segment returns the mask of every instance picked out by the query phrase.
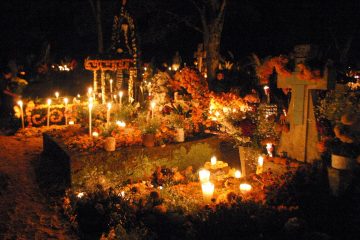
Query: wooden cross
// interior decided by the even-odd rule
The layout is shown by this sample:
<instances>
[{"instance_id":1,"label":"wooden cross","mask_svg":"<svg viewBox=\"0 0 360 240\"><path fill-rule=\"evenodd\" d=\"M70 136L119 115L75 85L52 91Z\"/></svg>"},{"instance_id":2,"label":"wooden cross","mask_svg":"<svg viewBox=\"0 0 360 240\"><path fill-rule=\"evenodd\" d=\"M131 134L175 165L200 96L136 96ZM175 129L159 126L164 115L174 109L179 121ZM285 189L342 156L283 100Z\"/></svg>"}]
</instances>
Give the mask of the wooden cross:
<instances>
[{"instance_id":1,"label":"wooden cross","mask_svg":"<svg viewBox=\"0 0 360 240\"><path fill-rule=\"evenodd\" d=\"M277 153L286 152L289 157L300 161L311 162L320 158L319 154L316 148L316 144L318 141L318 134L316 126L316 122L312 97L311 90L318 89L327 89L328 75L324 78L316 80L299 79L299 72L294 72L288 77L283 77L279 76L277 84L278 88L292 88L292 94L288 114L288 118L290 125L290 132L282 132L279 146L277 150L279 152Z\"/></svg>"}]
</instances>

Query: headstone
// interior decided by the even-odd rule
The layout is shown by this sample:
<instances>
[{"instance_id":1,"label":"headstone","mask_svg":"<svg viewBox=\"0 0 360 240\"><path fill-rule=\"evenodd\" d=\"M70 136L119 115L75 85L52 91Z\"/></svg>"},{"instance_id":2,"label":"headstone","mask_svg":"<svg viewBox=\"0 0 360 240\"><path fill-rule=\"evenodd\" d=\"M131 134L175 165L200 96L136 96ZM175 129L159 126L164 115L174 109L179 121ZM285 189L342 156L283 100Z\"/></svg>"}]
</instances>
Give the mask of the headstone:
<instances>
[{"instance_id":1,"label":"headstone","mask_svg":"<svg viewBox=\"0 0 360 240\"><path fill-rule=\"evenodd\" d=\"M316 80L300 79L298 69L288 77L279 76L277 84L278 88L288 88L292 89L292 94L288 112L288 120L290 124L290 131L282 133L278 150L278 153L286 152L290 158L305 162L312 162L320 157L316 147L318 140L318 132L316 126L316 122L312 94L312 90L327 90L328 76L324 76L322 79ZM305 54L302 54L300 58L295 60L295 63L303 63ZM305 52L309 49L303 48Z\"/></svg>"}]
</instances>

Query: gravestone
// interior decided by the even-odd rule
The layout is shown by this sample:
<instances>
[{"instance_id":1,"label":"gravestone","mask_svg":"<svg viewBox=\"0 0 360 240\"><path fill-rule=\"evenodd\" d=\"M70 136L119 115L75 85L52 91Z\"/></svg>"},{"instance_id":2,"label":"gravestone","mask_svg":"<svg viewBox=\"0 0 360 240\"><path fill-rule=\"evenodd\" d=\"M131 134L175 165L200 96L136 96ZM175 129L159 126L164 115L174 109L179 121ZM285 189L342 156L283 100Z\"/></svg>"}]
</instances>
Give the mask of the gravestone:
<instances>
[{"instance_id":1,"label":"gravestone","mask_svg":"<svg viewBox=\"0 0 360 240\"><path fill-rule=\"evenodd\" d=\"M318 132L316 127L316 123L313 100L313 90L326 90L328 82L329 82L327 73L324 78L317 80L302 79L299 74L300 73L298 68L290 76L286 77L279 76L277 84L278 88L289 88L292 90L292 94L287 117L290 124L290 132L282 132L278 150L277 148L278 153L287 152L288 157L305 162L312 162L315 160L320 159L320 155L316 148L316 145L318 141ZM295 62L296 66L305 61L307 54L306 52L310 52L310 48L304 47L298 48L300 49L295 48ZM324 72L328 73L329 71Z\"/></svg>"},{"instance_id":2,"label":"gravestone","mask_svg":"<svg viewBox=\"0 0 360 240\"><path fill-rule=\"evenodd\" d=\"M198 71L202 74L204 74L206 70L205 67L204 60L206 57L206 50L205 52L203 44L199 44L197 50L198 51L194 53L194 58L196 58Z\"/></svg>"}]
</instances>

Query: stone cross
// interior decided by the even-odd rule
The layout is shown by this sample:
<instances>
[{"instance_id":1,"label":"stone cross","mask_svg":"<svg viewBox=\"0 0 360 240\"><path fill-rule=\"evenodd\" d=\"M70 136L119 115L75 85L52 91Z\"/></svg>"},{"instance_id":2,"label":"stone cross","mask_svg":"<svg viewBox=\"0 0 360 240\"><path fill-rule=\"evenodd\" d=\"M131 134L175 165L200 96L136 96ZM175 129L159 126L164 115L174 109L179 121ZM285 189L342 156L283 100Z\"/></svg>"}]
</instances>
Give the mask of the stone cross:
<instances>
[{"instance_id":1,"label":"stone cross","mask_svg":"<svg viewBox=\"0 0 360 240\"><path fill-rule=\"evenodd\" d=\"M319 154L316 148L316 144L318 141L318 137L315 118L313 101L312 97L311 90L320 89L325 90L327 87L328 77L318 80L308 80L299 78L299 72L295 71L290 77L283 77L279 76L277 84L278 88L292 88L292 94L288 114L288 118L290 125L290 131L286 133L282 133L278 149L278 153L286 151L289 157L300 161L311 162L320 158Z\"/></svg>"}]
</instances>

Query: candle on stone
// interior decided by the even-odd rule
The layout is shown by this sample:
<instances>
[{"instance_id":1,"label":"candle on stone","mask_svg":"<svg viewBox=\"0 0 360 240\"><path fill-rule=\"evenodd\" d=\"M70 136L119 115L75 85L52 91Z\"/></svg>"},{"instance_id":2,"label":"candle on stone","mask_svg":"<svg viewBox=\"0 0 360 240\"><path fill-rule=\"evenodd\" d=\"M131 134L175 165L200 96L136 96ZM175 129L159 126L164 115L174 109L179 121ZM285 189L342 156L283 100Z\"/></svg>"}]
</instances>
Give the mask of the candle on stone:
<instances>
[{"instance_id":1,"label":"candle on stone","mask_svg":"<svg viewBox=\"0 0 360 240\"><path fill-rule=\"evenodd\" d=\"M112 105L110 102L108 103L107 104L107 127L109 127L110 121L110 113Z\"/></svg>"},{"instance_id":2,"label":"candle on stone","mask_svg":"<svg viewBox=\"0 0 360 240\"><path fill-rule=\"evenodd\" d=\"M50 111L51 101L52 103L51 99L47 99L48 108L47 115L47 127L49 127L50 123Z\"/></svg>"},{"instance_id":3,"label":"candle on stone","mask_svg":"<svg viewBox=\"0 0 360 240\"><path fill-rule=\"evenodd\" d=\"M64 98L65 110L65 114L64 112L65 118L65 125L67 125L67 110L68 98Z\"/></svg>"},{"instance_id":4,"label":"candle on stone","mask_svg":"<svg viewBox=\"0 0 360 240\"><path fill-rule=\"evenodd\" d=\"M119 94L120 108L122 105L122 103L123 91L120 91Z\"/></svg>"},{"instance_id":5,"label":"candle on stone","mask_svg":"<svg viewBox=\"0 0 360 240\"><path fill-rule=\"evenodd\" d=\"M241 172L238 170L236 170L234 175L236 176L234 177L238 179L241 178Z\"/></svg>"},{"instance_id":6,"label":"candle on stone","mask_svg":"<svg viewBox=\"0 0 360 240\"><path fill-rule=\"evenodd\" d=\"M245 194L251 191L252 190L252 186L251 185L246 183L242 183L242 185L241 183L239 187L241 192L241 193Z\"/></svg>"},{"instance_id":7,"label":"candle on stone","mask_svg":"<svg viewBox=\"0 0 360 240\"><path fill-rule=\"evenodd\" d=\"M205 202L211 202L211 199L213 195L214 191L214 184L213 184L210 182L205 182L207 183L202 183L202 188L203 198Z\"/></svg>"},{"instance_id":8,"label":"candle on stone","mask_svg":"<svg viewBox=\"0 0 360 240\"><path fill-rule=\"evenodd\" d=\"M20 100L16 103L19 105L20 109L20 114L22 123L22 127L24 130L24 115L23 108L23 104L22 100Z\"/></svg>"},{"instance_id":9,"label":"candle on stone","mask_svg":"<svg viewBox=\"0 0 360 240\"><path fill-rule=\"evenodd\" d=\"M89 135L91 138L92 134L92 115L93 101L91 97L89 99L88 109L89 107Z\"/></svg>"},{"instance_id":10,"label":"candle on stone","mask_svg":"<svg viewBox=\"0 0 360 240\"><path fill-rule=\"evenodd\" d=\"M263 172L263 168L264 158L261 156L259 156L258 159L258 163L256 171L256 174L261 174Z\"/></svg>"},{"instance_id":11,"label":"candle on stone","mask_svg":"<svg viewBox=\"0 0 360 240\"><path fill-rule=\"evenodd\" d=\"M155 101L152 101L151 104L151 117L154 118L154 112L156 104Z\"/></svg>"},{"instance_id":12,"label":"candle on stone","mask_svg":"<svg viewBox=\"0 0 360 240\"><path fill-rule=\"evenodd\" d=\"M216 165L217 161L217 160L216 156L212 156L211 159L211 165L214 166Z\"/></svg>"},{"instance_id":13,"label":"candle on stone","mask_svg":"<svg viewBox=\"0 0 360 240\"><path fill-rule=\"evenodd\" d=\"M204 183L209 182L210 178L210 171L206 170L207 169L203 169L199 171L199 179L201 183Z\"/></svg>"},{"instance_id":14,"label":"candle on stone","mask_svg":"<svg viewBox=\"0 0 360 240\"><path fill-rule=\"evenodd\" d=\"M55 96L57 100L59 97L59 92L55 92Z\"/></svg>"}]
</instances>

